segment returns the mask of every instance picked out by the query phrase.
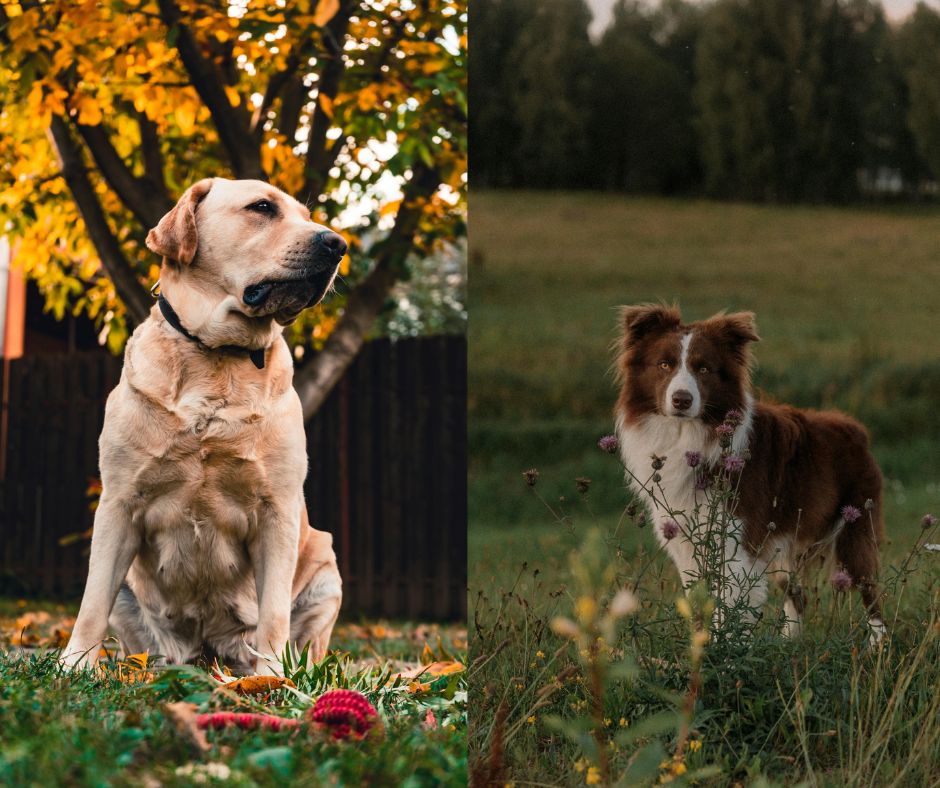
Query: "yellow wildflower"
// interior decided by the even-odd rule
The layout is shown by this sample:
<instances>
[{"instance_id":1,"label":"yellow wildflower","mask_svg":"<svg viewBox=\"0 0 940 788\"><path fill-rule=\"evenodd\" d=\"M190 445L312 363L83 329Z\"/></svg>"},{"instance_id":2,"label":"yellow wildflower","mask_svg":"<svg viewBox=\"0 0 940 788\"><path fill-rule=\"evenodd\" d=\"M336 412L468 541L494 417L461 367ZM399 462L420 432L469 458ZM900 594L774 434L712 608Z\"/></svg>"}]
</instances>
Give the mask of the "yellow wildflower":
<instances>
[{"instance_id":1,"label":"yellow wildflower","mask_svg":"<svg viewBox=\"0 0 940 788\"><path fill-rule=\"evenodd\" d=\"M536 653L536 657L539 659L544 659L545 655L543 651L539 650Z\"/></svg>"},{"instance_id":2,"label":"yellow wildflower","mask_svg":"<svg viewBox=\"0 0 940 788\"><path fill-rule=\"evenodd\" d=\"M585 780L586 785L595 785L600 784L601 780L600 770L594 766L588 768Z\"/></svg>"},{"instance_id":3,"label":"yellow wildflower","mask_svg":"<svg viewBox=\"0 0 940 788\"><path fill-rule=\"evenodd\" d=\"M692 610L689 601L684 597L677 598L676 605L677 609L681 616L687 619L691 619L692 615Z\"/></svg>"},{"instance_id":4,"label":"yellow wildflower","mask_svg":"<svg viewBox=\"0 0 940 788\"><path fill-rule=\"evenodd\" d=\"M687 770L685 763L681 761L675 761L672 765L671 770L673 774L679 776L685 773Z\"/></svg>"},{"instance_id":5,"label":"yellow wildflower","mask_svg":"<svg viewBox=\"0 0 940 788\"><path fill-rule=\"evenodd\" d=\"M575 761L574 766L575 770L579 773L584 772L587 766L587 763L586 759L582 758Z\"/></svg>"},{"instance_id":6,"label":"yellow wildflower","mask_svg":"<svg viewBox=\"0 0 940 788\"><path fill-rule=\"evenodd\" d=\"M700 750L702 746L702 742L699 740L691 740L689 743L689 750L692 752L696 752Z\"/></svg>"},{"instance_id":7,"label":"yellow wildflower","mask_svg":"<svg viewBox=\"0 0 940 788\"><path fill-rule=\"evenodd\" d=\"M604 726L606 727L610 727L612 723L612 722L611 718L604 718Z\"/></svg>"},{"instance_id":8,"label":"yellow wildflower","mask_svg":"<svg viewBox=\"0 0 940 788\"><path fill-rule=\"evenodd\" d=\"M534 715L529 715L526 720L528 724L533 725L536 721L536 716Z\"/></svg>"},{"instance_id":9,"label":"yellow wildflower","mask_svg":"<svg viewBox=\"0 0 940 788\"><path fill-rule=\"evenodd\" d=\"M619 726L622 727L628 727L630 722L623 717L622 716L619 720Z\"/></svg>"},{"instance_id":10,"label":"yellow wildflower","mask_svg":"<svg viewBox=\"0 0 940 788\"><path fill-rule=\"evenodd\" d=\"M593 621L597 611L597 602L590 596L583 595L579 597L576 603L575 610L578 619L583 623L589 622Z\"/></svg>"}]
</instances>

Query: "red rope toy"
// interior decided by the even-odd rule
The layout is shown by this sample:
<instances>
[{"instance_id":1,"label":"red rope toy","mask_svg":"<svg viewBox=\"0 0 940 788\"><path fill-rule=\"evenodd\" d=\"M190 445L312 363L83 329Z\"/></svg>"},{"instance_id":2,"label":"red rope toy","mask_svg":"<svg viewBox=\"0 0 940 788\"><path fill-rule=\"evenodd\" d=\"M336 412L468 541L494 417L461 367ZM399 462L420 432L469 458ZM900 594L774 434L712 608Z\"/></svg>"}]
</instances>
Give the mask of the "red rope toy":
<instances>
[{"instance_id":1,"label":"red rope toy","mask_svg":"<svg viewBox=\"0 0 940 788\"><path fill-rule=\"evenodd\" d=\"M381 732L382 724L376 709L361 693L351 690L338 689L329 691L320 696L304 717L315 729L330 733L335 740L355 739L360 740L371 732ZM197 715L197 726L201 729L220 729L233 726L243 729L265 729L275 731L297 729L302 724L300 720L284 718L268 714L228 712L223 711Z\"/></svg>"}]
</instances>

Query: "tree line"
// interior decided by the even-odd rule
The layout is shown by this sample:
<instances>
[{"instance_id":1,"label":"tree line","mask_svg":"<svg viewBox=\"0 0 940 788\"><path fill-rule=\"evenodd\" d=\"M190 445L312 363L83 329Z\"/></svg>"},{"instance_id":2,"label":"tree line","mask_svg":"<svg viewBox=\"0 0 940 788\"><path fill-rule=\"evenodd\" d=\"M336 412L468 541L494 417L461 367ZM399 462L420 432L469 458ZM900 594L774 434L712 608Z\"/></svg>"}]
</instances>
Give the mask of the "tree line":
<instances>
[{"instance_id":1,"label":"tree line","mask_svg":"<svg viewBox=\"0 0 940 788\"><path fill-rule=\"evenodd\" d=\"M848 201L870 193L918 197L936 193L940 167L940 14L921 3L902 23L891 23L873 0L662 0L655 7L637 0L619 0L608 28L595 41L588 35L591 13L584 0L475 0L471 13L473 45L470 61L472 186L483 187L578 188L665 194L704 194L724 198L767 201Z\"/></svg>"}]
</instances>

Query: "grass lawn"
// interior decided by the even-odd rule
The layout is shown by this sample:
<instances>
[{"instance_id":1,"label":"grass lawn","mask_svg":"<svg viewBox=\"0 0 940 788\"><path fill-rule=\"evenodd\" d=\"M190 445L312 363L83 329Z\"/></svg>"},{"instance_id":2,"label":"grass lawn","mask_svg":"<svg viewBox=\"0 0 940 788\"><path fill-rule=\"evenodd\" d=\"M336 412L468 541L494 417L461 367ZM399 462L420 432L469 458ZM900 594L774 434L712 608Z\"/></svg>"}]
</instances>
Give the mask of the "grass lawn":
<instances>
[{"instance_id":1,"label":"grass lawn","mask_svg":"<svg viewBox=\"0 0 940 788\"><path fill-rule=\"evenodd\" d=\"M453 662L465 664L466 632L463 627L382 623L337 625L330 656L314 667L290 672L296 689L283 688L245 695L226 689L203 669L190 666L142 669L133 663L109 662L100 675L63 673L56 662L56 650L39 647L61 641L71 624L72 608L0 599L0 785L190 785L198 783L236 785L466 785L466 673ZM334 687L360 690L378 710L382 729L360 741L338 741L308 723L281 731L229 728L203 731L195 727L195 715L212 711L260 712L300 721L317 697ZM422 661L440 663L418 679L400 678L389 683L389 676L418 668ZM12 649L28 620L25 642L39 641L39 646Z\"/></svg>"},{"instance_id":2,"label":"grass lawn","mask_svg":"<svg viewBox=\"0 0 940 788\"><path fill-rule=\"evenodd\" d=\"M924 550L921 516L940 507L940 209L775 207L585 194L474 192L470 276L470 470L471 704L484 723L471 729L471 769L497 769L502 780L554 784L595 783L599 761L590 678L595 659L551 631L551 619L564 615L586 630L578 611L603 609L617 585L636 586L641 609L618 625L604 678L603 717L612 779L684 782L700 768L699 783L714 784L908 785L939 784L940 749L922 737L940 735L940 638L936 629L940 554ZM673 604L680 593L673 569L635 518L622 516L627 500L619 462L596 449L596 439L612 430L610 412L617 393L608 372L618 304L676 300L690 321L726 308L755 310L762 341L756 345L756 383L767 395L806 407L837 407L864 421L886 478L886 612L892 634L884 649L867 649L857 594L834 595L825 572L815 577L804 639L785 643L776 633L781 599L775 594L747 647L714 642L693 660L692 635L706 621L698 601L689 620ZM614 578L585 587L584 565L603 566ZM602 556L581 554L593 533L601 534ZM520 472L534 466L541 474L535 489L527 489ZM576 476L593 480L587 497L575 492ZM701 684L690 711L685 706L693 676Z\"/></svg>"}]
</instances>

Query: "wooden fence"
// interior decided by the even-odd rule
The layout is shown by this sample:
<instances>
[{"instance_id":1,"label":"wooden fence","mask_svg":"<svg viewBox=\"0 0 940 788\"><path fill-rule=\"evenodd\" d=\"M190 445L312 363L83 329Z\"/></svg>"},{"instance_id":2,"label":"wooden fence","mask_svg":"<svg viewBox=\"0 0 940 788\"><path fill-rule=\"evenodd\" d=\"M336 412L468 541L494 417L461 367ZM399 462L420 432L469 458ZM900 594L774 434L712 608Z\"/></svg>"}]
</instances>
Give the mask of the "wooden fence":
<instances>
[{"instance_id":1,"label":"wooden fence","mask_svg":"<svg viewBox=\"0 0 940 788\"><path fill-rule=\"evenodd\" d=\"M466 617L466 340L462 337L448 336L369 342L315 417L306 426L310 467L305 488L311 524L332 533L344 581L344 617L379 616L448 620ZM97 477L97 441L107 395L120 378L120 360L96 352L66 356L34 356L11 361L7 370L6 448L4 477L0 483L0 590L15 594L72 597L81 593L87 569L87 540L80 539L63 546L59 540L91 528L88 487Z\"/></svg>"}]
</instances>

